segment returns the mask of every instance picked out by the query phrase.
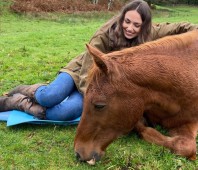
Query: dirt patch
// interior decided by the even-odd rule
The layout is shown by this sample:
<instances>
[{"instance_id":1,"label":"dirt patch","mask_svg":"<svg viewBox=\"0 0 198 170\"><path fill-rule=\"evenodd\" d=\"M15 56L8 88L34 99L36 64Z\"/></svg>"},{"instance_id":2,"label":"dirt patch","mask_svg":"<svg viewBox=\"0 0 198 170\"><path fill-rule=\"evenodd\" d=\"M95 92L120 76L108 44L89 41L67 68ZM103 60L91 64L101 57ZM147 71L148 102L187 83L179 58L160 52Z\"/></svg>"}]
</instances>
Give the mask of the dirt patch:
<instances>
[{"instance_id":1,"label":"dirt patch","mask_svg":"<svg viewBox=\"0 0 198 170\"><path fill-rule=\"evenodd\" d=\"M93 4L92 1L88 0L14 0L12 5L10 7L11 10L18 13L28 13L51 12L71 13L73 13L81 11L93 11L118 10L124 5L124 2L122 2L118 0L114 0L112 4L110 9L108 9L108 1L106 0L99 0L98 4Z\"/></svg>"}]
</instances>

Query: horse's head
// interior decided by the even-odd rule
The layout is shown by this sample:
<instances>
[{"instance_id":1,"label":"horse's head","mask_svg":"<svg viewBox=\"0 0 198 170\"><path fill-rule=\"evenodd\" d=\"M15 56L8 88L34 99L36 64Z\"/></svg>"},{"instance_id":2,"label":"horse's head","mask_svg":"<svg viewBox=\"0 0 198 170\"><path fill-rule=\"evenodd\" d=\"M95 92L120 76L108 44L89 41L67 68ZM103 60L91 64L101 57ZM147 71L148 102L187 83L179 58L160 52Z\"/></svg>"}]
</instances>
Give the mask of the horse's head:
<instances>
[{"instance_id":1,"label":"horse's head","mask_svg":"<svg viewBox=\"0 0 198 170\"><path fill-rule=\"evenodd\" d=\"M78 126L74 144L77 158L83 161L88 161L88 163L93 164L101 158L104 154L106 147L114 140L120 136L126 134L131 131L138 120L141 116L143 112L141 107L142 103L136 100L137 93L136 95L132 89L131 91L131 85L127 84L127 82L123 82L124 78L118 67L114 62L109 59L111 54L106 55L91 46L87 45L88 50L93 57L95 65L90 75L89 84L86 92L84 96L84 107L81 120Z\"/></svg>"}]
</instances>

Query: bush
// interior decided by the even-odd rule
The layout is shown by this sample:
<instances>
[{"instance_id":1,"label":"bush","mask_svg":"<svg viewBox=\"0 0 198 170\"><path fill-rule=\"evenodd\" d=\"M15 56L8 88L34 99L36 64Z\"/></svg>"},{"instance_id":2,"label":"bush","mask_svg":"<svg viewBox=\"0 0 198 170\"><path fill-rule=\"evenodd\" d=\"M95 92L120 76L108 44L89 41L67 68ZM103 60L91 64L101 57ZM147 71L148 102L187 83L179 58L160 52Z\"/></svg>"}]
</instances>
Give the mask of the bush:
<instances>
[{"instance_id":1,"label":"bush","mask_svg":"<svg viewBox=\"0 0 198 170\"><path fill-rule=\"evenodd\" d=\"M43 12L55 12L72 13L82 11L95 11L108 10L108 1L106 0L100 0L98 4L97 5L92 3L92 1L84 0L39 0L14 0L13 4L9 7L15 12L20 13L26 13L30 12L34 13ZM111 10L115 10L120 9L124 2L121 3L119 0L114 0Z\"/></svg>"}]
</instances>

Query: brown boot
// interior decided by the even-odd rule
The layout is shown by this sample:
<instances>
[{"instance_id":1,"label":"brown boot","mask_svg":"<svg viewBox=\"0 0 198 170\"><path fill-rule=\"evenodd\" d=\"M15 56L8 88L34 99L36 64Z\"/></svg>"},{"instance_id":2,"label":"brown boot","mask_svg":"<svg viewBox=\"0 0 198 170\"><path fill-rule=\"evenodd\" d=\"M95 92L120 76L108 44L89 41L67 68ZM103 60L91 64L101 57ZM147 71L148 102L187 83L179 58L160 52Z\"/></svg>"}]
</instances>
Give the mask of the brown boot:
<instances>
[{"instance_id":1,"label":"brown boot","mask_svg":"<svg viewBox=\"0 0 198 170\"><path fill-rule=\"evenodd\" d=\"M0 97L0 112L5 111L14 110L18 110L23 111L41 119L45 119L45 114L46 108L43 107L38 104L37 104L30 99L29 97L25 96L22 94L17 93L12 96L8 97Z\"/></svg>"},{"instance_id":2,"label":"brown boot","mask_svg":"<svg viewBox=\"0 0 198 170\"><path fill-rule=\"evenodd\" d=\"M33 85L20 85L15 88L8 93L7 96L11 96L17 93L19 93L29 97L33 99L34 99L34 95L36 90L41 86L45 84L35 84Z\"/></svg>"}]
</instances>

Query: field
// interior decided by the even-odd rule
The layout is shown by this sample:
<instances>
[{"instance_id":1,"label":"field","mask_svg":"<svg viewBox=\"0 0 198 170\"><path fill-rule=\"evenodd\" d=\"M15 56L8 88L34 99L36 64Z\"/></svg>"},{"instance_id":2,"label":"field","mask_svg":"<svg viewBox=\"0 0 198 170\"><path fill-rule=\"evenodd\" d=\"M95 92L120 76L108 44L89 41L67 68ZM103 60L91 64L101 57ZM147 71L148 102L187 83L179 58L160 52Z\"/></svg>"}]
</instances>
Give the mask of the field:
<instances>
[{"instance_id":1,"label":"field","mask_svg":"<svg viewBox=\"0 0 198 170\"><path fill-rule=\"evenodd\" d=\"M60 68L64 66L73 58L85 50L85 43L87 43L95 31L106 21L113 16L116 12L90 12L78 14L60 14L56 13L34 14L30 14L22 15L13 13L7 8L8 2L0 0L0 5L1 9L0 16L0 93L3 94L17 85L22 84L47 83L51 82L55 77ZM57 169L64 170L87 170L91 169L98 170L127 170L131 169L138 170L193 170L198 169L198 161L190 161L175 155L165 148L150 144L142 140L134 132L117 140L108 147L105 157L93 167L86 164L78 162L75 158L73 147L73 141L77 126L36 125L26 124L7 128L5 122L1 122L0 125L0 169L18 169L22 170L31 169L44 169L53 170ZM188 21L192 23L198 24L198 7L182 6L177 6L173 7L158 7L158 10L153 11L153 22L175 22ZM159 127L160 130L164 130Z\"/></svg>"}]
</instances>

